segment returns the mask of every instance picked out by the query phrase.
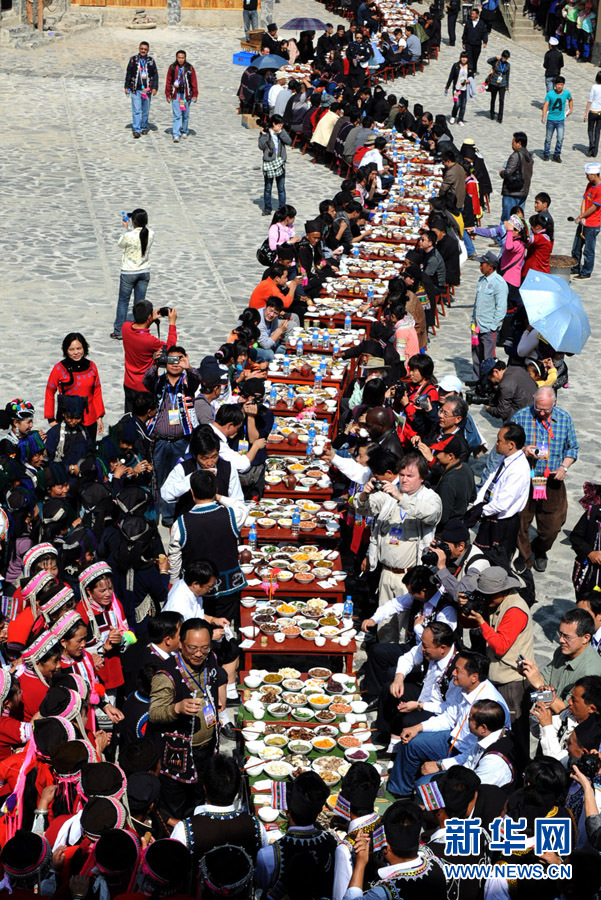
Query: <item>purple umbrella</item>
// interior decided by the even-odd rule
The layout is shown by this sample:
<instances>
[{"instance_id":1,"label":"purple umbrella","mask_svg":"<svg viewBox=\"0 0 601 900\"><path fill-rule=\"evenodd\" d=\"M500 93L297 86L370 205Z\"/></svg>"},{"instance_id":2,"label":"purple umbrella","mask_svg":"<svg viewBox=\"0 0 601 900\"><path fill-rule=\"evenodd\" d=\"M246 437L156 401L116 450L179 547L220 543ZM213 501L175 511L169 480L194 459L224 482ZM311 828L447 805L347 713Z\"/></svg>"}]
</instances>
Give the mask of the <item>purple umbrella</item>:
<instances>
[{"instance_id":1,"label":"purple umbrella","mask_svg":"<svg viewBox=\"0 0 601 900\"><path fill-rule=\"evenodd\" d=\"M299 30L297 31L311 30L315 31L320 30L325 30L326 26L321 20L315 18L305 17L298 17L290 20L282 26L282 29L289 30Z\"/></svg>"}]
</instances>

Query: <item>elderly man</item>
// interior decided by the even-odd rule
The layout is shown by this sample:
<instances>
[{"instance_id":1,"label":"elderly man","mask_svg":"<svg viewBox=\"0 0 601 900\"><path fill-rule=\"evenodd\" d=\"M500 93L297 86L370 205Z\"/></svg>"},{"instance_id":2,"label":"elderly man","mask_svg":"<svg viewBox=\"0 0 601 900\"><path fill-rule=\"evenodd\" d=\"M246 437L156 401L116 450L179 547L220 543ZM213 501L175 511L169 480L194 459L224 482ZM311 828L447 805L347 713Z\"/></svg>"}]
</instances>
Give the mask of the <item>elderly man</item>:
<instances>
[{"instance_id":1,"label":"elderly man","mask_svg":"<svg viewBox=\"0 0 601 900\"><path fill-rule=\"evenodd\" d=\"M473 381L467 383L476 386L480 380L480 366L482 362L495 356L496 333L500 328L507 311L508 284L497 272L498 258L489 251L476 259L480 264L481 275L478 281L471 325L472 341Z\"/></svg>"},{"instance_id":2,"label":"elderly man","mask_svg":"<svg viewBox=\"0 0 601 900\"><path fill-rule=\"evenodd\" d=\"M472 525L479 520L480 524L475 545L483 550L497 553L500 562L509 565L516 548L521 522L520 515L528 503L530 487L530 467L524 452L525 434L522 428L512 423L499 429L495 449L502 459L496 471L490 474L478 492L475 505L470 512L465 524Z\"/></svg>"},{"instance_id":3,"label":"elderly man","mask_svg":"<svg viewBox=\"0 0 601 900\"><path fill-rule=\"evenodd\" d=\"M483 571L477 579L476 590L485 600L481 611L475 610L463 618L469 627L479 629L486 644L486 655L490 662L489 677L507 702L523 763L529 758L529 712L530 704L525 677L516 664L517 657L533 658L533 631L529 607L517 592L522 586L521 580L509 575L502 567L492 566ZM468 601L462 594L458 601L462 608Z\"/></svg>"},{"instance_id":4,"label":"elderly man","mask_svg":"<svg viewBox=\"0 0 601 900\"><path fill-rule=\"evenodd\" d=\"M556 395L551 387L542 387L535 394L532 406L522 409L514 415L512 421L522 426L526 435L526 444L524 451L533 469L528 503L521 513L518 546L520 554L514 568L518 573L532 567L532 554L534 554L534 569L543 573L547 567L547 555L567 518L567 495L564 481L568 470L575 462L578 456L578 443L573 422L569 414L556 406ZM537 536L531 544L529 534L530 526L536 516Z\"/></svg>"},{"instance_id":5,"label":"elderly man","mask_svg":"<svg viewBox=\"0 0 601 900\"><path fill-rule=\"evenodd\" d=\"M593 617L585 610L579 608L566 611L560 620L557 632L559 646L555 651L551 660L541 673L532 658L525 658L522 664L522 671L534 690L538 691L551 686L555 692L555 699L550 705L551 712L559 714L566 708L567 698L578 680L583 677L592 675L601 676L601 658L591 644L591 639L595 629Z\"/></svg>"},{"instance_id":6,"label":"elderly man","mask_svg":"<svg viewBox=\"0 0 601 900\"><path fill-rule=\"evenodd\" d=\"M373 570L380 564L379 601L380 605L404 592L403 575L420 561L422 552L429 546L442 511L442 506L439 496L423 485L428 473L428 465L420 454L410 453L403 458L397 482L382 483L378 478L370 479L356 499L355 508L360 515L375 516L367 558L367 567Z\"/></svg>"}]
</instances>

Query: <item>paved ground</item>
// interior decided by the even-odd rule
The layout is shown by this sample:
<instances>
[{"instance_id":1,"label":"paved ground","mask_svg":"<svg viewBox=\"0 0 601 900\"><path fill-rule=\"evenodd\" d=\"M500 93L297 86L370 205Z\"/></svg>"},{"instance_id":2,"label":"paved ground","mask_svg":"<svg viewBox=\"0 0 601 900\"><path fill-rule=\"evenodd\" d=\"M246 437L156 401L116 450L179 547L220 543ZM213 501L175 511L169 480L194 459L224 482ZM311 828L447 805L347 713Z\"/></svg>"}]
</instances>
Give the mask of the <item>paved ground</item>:
<instances>
[{"instance_id":1,"label":"paved ground","mask_svg":"<svg viewBox=\"0 0 601 900\"><path fill-rule=\"evenodd\" d=\"M242 31L163 28L146 34L159 65L161 83L178 47L184 47L199 76L200 98L192 113L193 138L177 146L172 144L170 108L160 94L151 105L152 134L136 142L131 137L129 102L123 95L124 67L142 35L117 27L105 27L32 52L4 49L0 62L0 115L3 125L0 161L0 195L4 222L0 235L0 280L5 335L0 373L0 403L20 394L41 405L47 374L59 356L61 339L69 329L85 332L101 374L111 423L121 411L122 347L109 340L117 294L120 254L115 244L121 232L120 210L145 206L156 234L149 298L156 305L176 305L180 312L180 337L195 362L219 346L261 274L254 253L265 236L267 221L260 216L262 181L256 131L241 129L234 96L242 69L230 64ZM584 181L583 170L587 145L582 113L595 70L569 61L566 74L575 102L575 115L567 124L562 166L539 159L544 135L540 119L544 87L540 53L524 49L493 33L490 53L511 49L512 77L504 124L491 123L487 116L488 96L480 93L468 104L467 124L455 138L475 137L498 187L497 172L509 153L512 131L525 130L537 157L531 195L542 189L551 192L557 231L555 252L570 252L573 229L566 216L577 214ZM570 390L561 392L560 401L576 419L582 458L569 475L570 507L567 526L571 527L580 511L576 503L583 480L598 480L598 449L592 441L598 380L594 365L600 349L598 331L590 340L583 355L570 361ZM431 348L439 374L449 370L469 378L469 316L478 269L470 262L455 304ZM546 576L537 576L540 604L536 609L538 648L546 656L553 636L558 613L571 602L571 553L564 540L557 544ZM294 151L288 165L287 196L299 211L299 224L315 212L319 201L337 190L337 178ZM430 65L422 75L391 87L434 112L450 112L450 98L443 97L444 82L458 51L443 46L439 61ZM280 24L292 15L309 14L323 18L326 12L312 0L285 0L274 8ZM594 328L599 274L583 286L583 296ZM486 436L492 439L495 425L478 412ZM489 221L497 220L501 204L495 192Z\"/></svg>"}]
</instances>

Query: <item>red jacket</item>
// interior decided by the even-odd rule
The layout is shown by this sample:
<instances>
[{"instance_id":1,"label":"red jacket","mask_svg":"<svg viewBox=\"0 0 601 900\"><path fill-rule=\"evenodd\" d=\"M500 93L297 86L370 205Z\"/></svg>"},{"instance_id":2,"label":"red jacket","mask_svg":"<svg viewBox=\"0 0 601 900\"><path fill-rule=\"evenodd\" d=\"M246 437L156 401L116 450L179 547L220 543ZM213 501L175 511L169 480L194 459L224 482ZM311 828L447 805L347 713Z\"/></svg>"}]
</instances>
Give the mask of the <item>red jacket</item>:
<instances>
[{"instance_id":1,"label":"red jacket","mask_svg":"<svg viewBox=\"0 0 601 900\"><path fill-rule=\"evenodd\" d=\"M184 88L184 95L186 100L195 99L198 97L198 91L196 74L194 69L189 63L187 69L185 69L183 74ZM174 84L176 67L179 68L176 61L168 68L166 79L165 94L168 99L175 99L177 93ZM181 81L181 75L178 71L179 77Z\"/></svg>"},{"instance_id":2,"label":"red jacket","mask_svg":"<svg viewBox=\"0 0 601 900\"><path fill-rule=\"evenodd\" d=\"M47 420L55 419L55 395L57 390L61 393L86 397L88 402L87 408L84 412L83 424L87 426L96 422L98 418L103 417L105 412L99 376L96 364L91 361L87 370L69 372L61 362L57 363L51 371L48 381L45 394L44 415Z\"/></svg>"},{"instance_id":3,"label":"red jacket","mask_svg":"<svg viewBox=\"0 0 601 900\"><path fill-rule=\"evenodd\" d=\"M177 331L175 325L170 325L166 342L160 340L147 329L133 329L133 322L126 321L122 328L122 334L125 359L124 386L139 392L146 391L143 382L143 376L152 363L156 351L166 346L177 344Z\"/></svg>"},{"instance_id":4,"label":"red jacket","mask_svg":"<svg viewBox=\"0 0 601 900\"><path fill-rule=\"evenodd\" d=\"M522 271L522 283L531 269L547 273L550 273L550 257L553 250L553 242L545 232L535 233L532 240L527 249L525 261Z\"/></svg>"}]
</instances>

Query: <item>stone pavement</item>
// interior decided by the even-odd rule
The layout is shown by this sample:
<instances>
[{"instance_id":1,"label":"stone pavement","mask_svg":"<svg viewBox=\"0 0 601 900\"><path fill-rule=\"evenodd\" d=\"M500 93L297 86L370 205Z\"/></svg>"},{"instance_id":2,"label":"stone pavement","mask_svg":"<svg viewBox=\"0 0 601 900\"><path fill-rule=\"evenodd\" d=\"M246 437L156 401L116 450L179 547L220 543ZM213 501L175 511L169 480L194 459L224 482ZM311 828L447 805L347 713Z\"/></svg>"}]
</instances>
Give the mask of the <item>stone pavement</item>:
<instances>
[{"instance_id":1,"label":"stone pavement","mask_svg":"<svg viewBox=\"0 0 601 900\"><path fill-rule=\"evenodd\" d=\"M62 338L69 330L80 330L87 336L102 379L110 424L122 411L122 348L109 339L117 295L120 255L116 242L121 232L121 209L147 208L155 237L148 297L155 305L175 305L179 311L179 335L194 364L221 344L262 273L254 254L266 234L268 220L261 218L262 181L256 132L240 127L235 94L243 68L231 65L243 30L163 28L141 34L118 27L105 27L32 51L4 50L0 62L0 114L3 124L0 181L3 226L0 236L0 278L5 339L0 372L0 403L24 395L41 408L47 375L59 356ZM577 214L584 184L586 129L581 116L596 69L568 61L566 74L574 99L574 118L567 123L562 165L540 160L544 131L539 119L544 93L542 53L525 49L493 32L489 54L511 49L512 78L503 125L488 120L488 95L479 93L468 104L466 127L453 126L456 140L472 135L486 158L495 188L489 222L497 221L500 210L498 171L510 151L511 133L525 129L537 158L529 203L539 189L550 192L556 225L556 252L569 253L574 229L566 217ZM185 48L199 75L200 97L191 114L192 138L176 146L171 142L171 110L161 93L151 102L152 133L136 142L131 137L129 100L123 94L124 68L142 38L148 38L164 85L165 72L179 46ZM581 459L568 478L570 505L567 528L576 522L581 483L600 478L594 440L595 358L599 357L599 336L595 332L581 357L570 360L570 388L558 398L575 418L581 446ZM479 268L468 262L459 294L430 348L439 374L455 371L463 378L469 377L469 317ZM570 604L572 555L564 537L555 547L546 575L537 577L537 653L547 656L559 613ZM334 195L339 182L333 174L293 151L287 169L287 199L297 207L299 230L323 198ZM451 99L443 94L447 74L459 51L443 46L439 60L426 67L424 74L389 87L435 113L450 113ZM307 14L330 20L324 8L311 0L284 0L274 8L280 24L293 15ZM594 301L599 283L600 265L592 280L581 287L594 329ZM497 426L478 410L477 418L490 443ZM480 63L482 78L487 71L485 50Z\"/></svg>"}]
</instances>

